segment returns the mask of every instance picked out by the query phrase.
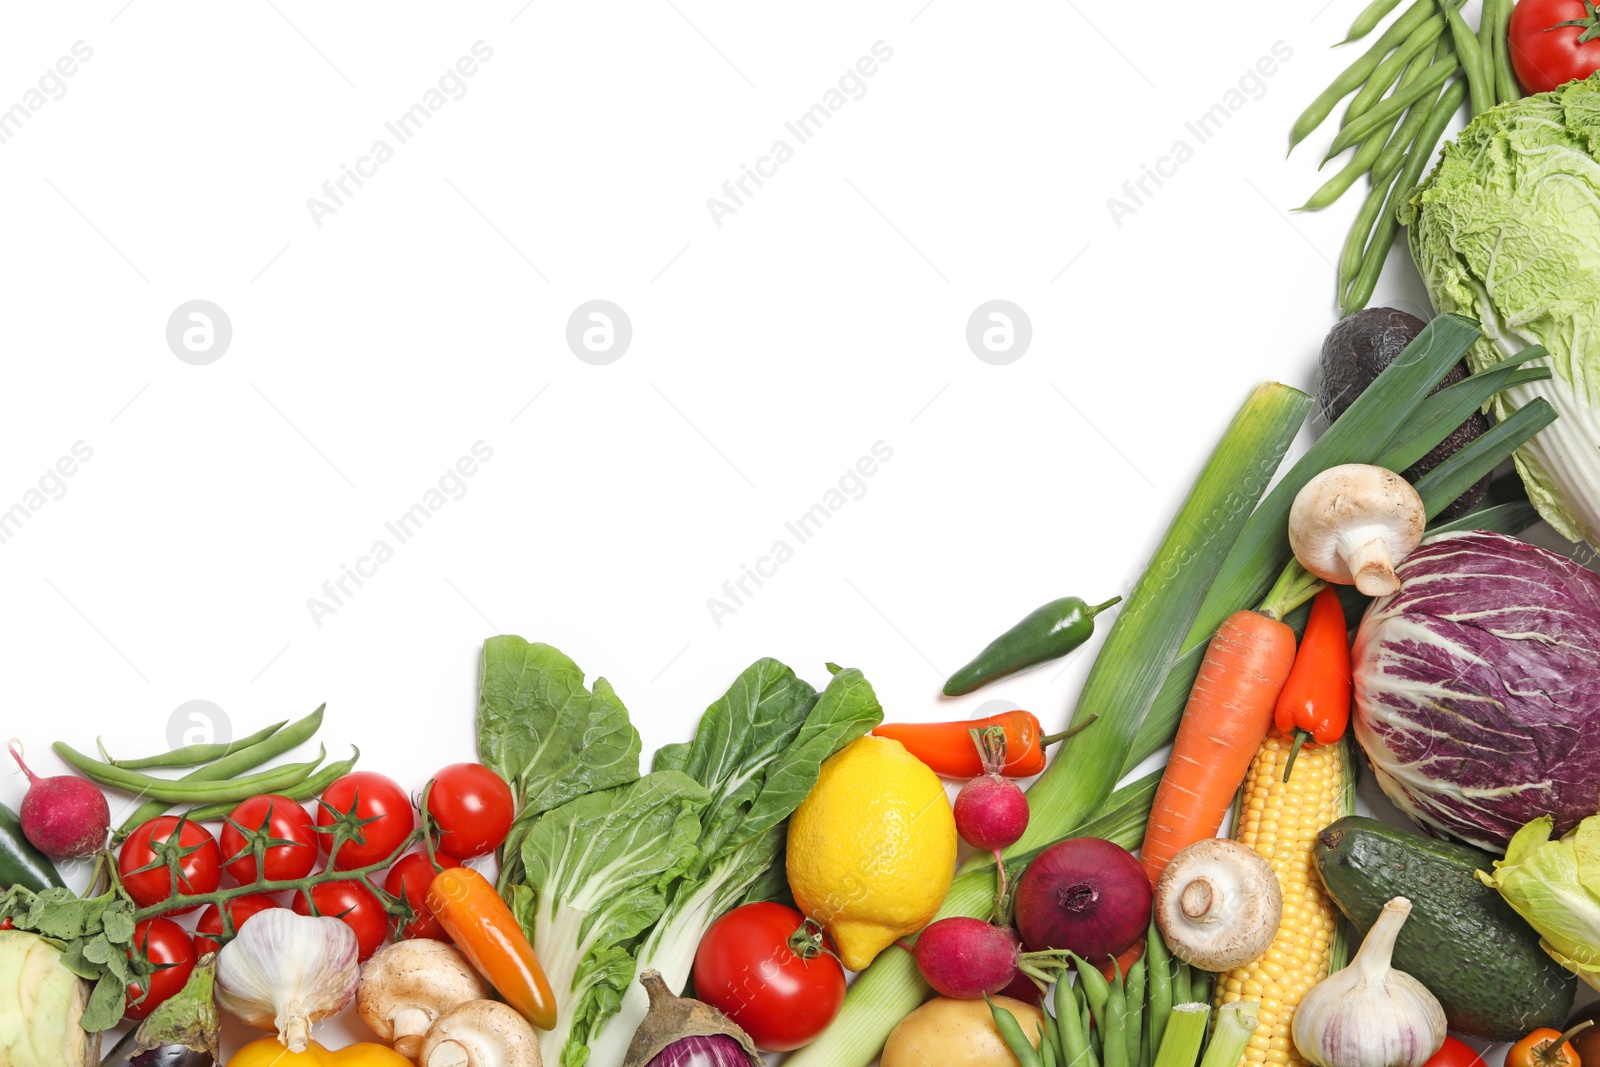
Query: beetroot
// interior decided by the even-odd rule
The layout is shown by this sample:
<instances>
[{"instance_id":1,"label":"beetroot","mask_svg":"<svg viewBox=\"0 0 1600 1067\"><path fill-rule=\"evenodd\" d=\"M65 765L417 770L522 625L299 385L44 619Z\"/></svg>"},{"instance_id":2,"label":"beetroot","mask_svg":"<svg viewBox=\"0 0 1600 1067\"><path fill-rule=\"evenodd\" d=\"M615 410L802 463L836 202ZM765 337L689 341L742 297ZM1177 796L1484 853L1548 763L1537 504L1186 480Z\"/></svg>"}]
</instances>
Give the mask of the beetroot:
<instances>
[{"instance_id":1,"label":"beetroot","mask_svg":"<svg viewBox=\"0 0 1600 1067\"><path fill-rule=\"evenodd\" d=\"M1139 863L1126 849L1100 838L1083 837L1062 841L1040 852L1020 878L1015 899L1015 921L1023 939L1029 947L1068 950L1095 964L1118 955L1146 936L1152 909L1153 890Z\"/></svg>"},{"instance_id":2,"label":"beetroot","mask_svg":"<svg viewBox=\"0 0 1600 1067\"><path fill-rule=\"evenodd\" d=\"M108 804L102 792L90 781L71 775L42 778L35 776L23 761L21 743L13 738L6 746L30 783L18 813L24 835L36 848L56 860L88 856L105 845L110 819Z\"/></svg>"},{"instance_id":3,"label":"beetroot","mask_svg":"<svg viewBox=\"0 0 1600 1067\"><path fill-rule=\"evenodd\" d=\"M1010 990L1023 985L1032 990L1031 1002L1036 1003L1042 998L1035 978L1048 982L1066 965L1064 952L1024 952L1017 930L966 917L953 917L933 922L921 932L912 952L923 977L941 995L955 999L975 999L1005 991L1027 1001L1026 992L1013 994Z\"/></svg>"}]
</instances>

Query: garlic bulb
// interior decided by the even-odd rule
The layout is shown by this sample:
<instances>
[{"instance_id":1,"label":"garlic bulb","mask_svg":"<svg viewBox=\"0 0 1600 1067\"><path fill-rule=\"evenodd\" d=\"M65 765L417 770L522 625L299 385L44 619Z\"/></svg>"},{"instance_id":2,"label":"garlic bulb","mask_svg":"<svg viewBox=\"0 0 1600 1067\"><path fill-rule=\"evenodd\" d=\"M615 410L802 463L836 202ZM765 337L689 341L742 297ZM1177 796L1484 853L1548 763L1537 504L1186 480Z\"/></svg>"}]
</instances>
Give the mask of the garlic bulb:
<instances>
[{"instance_id":1,"label":"garlic bulb","mask_svg":"<svg viewBox=\"0 0 1600 1067\"><path fill-rule=\"evenodd\" d=\"M358 941L349 926L335 918L303 916L284 908L270 908L251 917L241 926L236 937L218 952L216 991L218 1003L245 1023L264 1029L276 1029L279 1039L291 1052L300 1053L308 1047L312 1023L342 1010L355 996L359 982Z\"/></svg>"},{"instance_id":2,"label":"garlic bulb","mask_svg":"<svg viewBox=\"0 0 1600 1067\"><path fill-rule=\"evenodd\" d=\"M1304 996L1294 1016L1292 1032L1295 1045L1303 1057L1319 1067L1420 1067L1442 1047L1448 1025L1441 1005L1420 981L1390 966L1395 941L1412 907L1410 900L1398 896L1387 903L1349 966L1318 983Z\"/></svg>"}]
</instances>

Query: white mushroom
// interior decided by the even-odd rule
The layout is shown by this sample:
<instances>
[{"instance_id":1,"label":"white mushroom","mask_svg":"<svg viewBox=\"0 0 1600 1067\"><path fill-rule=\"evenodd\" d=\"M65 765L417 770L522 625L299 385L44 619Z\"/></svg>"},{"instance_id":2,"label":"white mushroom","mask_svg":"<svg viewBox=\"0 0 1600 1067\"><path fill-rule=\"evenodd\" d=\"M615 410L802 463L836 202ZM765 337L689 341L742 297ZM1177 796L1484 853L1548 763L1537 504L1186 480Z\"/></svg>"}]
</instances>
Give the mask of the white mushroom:
<instances>
[{"instance_id":1,"label":"white mushroom","mask_svg":"<svg viewBox=\"0 0 1600 1067\"><path fill-rule=\"evenodd\" d=\"M374 1034L407 1057L416 1060L424 1036L439 1017L462 1004L491 997L490 988L455 947L434 939L416 938L396 942L375 953L362 968L356 1006L361 1017Z\"/></svg>"},{"instance_id":2,"label":"white mushroom","mask_svg":"<svg viewBox=\"0 0 1600 1067\"><path fill-rule=\"evenodd\" d=\"M1268 862L1247 846L1225 839L1206 839L1184 848L1171 861L1157 882L1154 902L1156 923L1174 957L1206 971L1220 972L1248 964L1267 952L1279 928L1282 911L1281 887Z\"/></svg>"},{"instance_id":3,"label":"white mushroom","mask_svg":"<svg viewBox=\"0 0 1600 1067\"><path fill-rule=\"evenodd\" d=\"M1359 463L1331 467L1311 479L1296 496L1289 517L1289 540L1296 559L1314 576L1335 584L1354 584L1362 594L1375 597L1395 593L1401 584L1393 568L1421 542L1426 520L1425 508L1417 492L1404 478L1384 468Z\"/></svg>"},{"instance_id":4,"label":"white mushroom","mask_svg":"<svg viewBox=\"0 0 1600 1067\"><path fill-rule=\"evenodd\" d=\"M500 1002L487 1000L476 1000L458 1006L440 1016L423 1039L418 1063L423 1067L541 1067L542 1061L537 1034L519 1012Z\"/></svg>"}]
</instances>

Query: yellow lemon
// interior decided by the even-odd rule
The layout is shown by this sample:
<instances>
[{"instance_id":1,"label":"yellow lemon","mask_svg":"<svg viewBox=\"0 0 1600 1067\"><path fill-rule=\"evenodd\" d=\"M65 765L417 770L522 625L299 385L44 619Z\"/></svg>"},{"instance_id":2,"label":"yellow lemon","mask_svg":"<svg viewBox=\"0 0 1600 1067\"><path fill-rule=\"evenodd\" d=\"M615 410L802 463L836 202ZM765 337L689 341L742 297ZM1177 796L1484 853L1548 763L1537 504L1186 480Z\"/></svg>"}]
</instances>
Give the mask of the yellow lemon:
<instances>
[{"instance_id":1,"label":"yellow lemon","mask_svg":"<svg viewBox=\"0 0 1600 1067\"><path fill-rule=\"evenodd\" d=\"M787 874L798 909L822 924L835 943L844 966L856 972L865 968L882 949L927 925L941 905L952 883L957 847L957 835L951 805L940 779L897 741L868 735L856 740L822 764L816 785L792 815L788 837Z\"/></svg>"}]
</instances>

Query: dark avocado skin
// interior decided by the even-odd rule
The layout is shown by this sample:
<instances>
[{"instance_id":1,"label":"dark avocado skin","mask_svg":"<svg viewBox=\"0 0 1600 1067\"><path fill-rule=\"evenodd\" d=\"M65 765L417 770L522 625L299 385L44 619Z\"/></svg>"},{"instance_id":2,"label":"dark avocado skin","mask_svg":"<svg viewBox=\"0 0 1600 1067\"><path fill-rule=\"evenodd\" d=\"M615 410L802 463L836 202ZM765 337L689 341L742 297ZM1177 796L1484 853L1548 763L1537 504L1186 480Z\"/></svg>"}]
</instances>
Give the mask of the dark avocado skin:
<instances>
[{"instance_id":1,"label":"dark avocado skin","mask_svg":"<svg viewBox=\"0 0 1600 1067\"><path fill-rule=\"evenodd\" d=\"M1321 350L1319 400L1323 416L1330 422L1335 421L1420 332L1426 324L1414 316L1394 308L1365 309L1338 322L1326 336ZM1401 475L1413 483L1490 428L1489 420L1480 412L1474 414L1425 457ZM1490 479L1487 475L1437 516L1445 522L1471 511L1482 501ZM1468 376L1465 364L1455 365L1434 392L1454 384Z\"/></svg>"},{"instance_id":2,"label":"dark avocado skin","mask_svg":"<svg viewBox=\"0 0 1600 1067\"><path fill-rule=\"evenodd\" d=\"M1452 1032L1496 1041L1517 1041L1538 1026L1560 1029L1572 1006L1578 980L1541 950L1538 936L1493 890L1474 879L1474 870L1492 870L1493 855L1470 847L1432 839L1354 815L1336 821L1319 835L1313 859L1333 901L1363 936L1372 926L1385 902L1399 895L1410 899L1414 907L1399 936L1392 965L1418 979L1441 1001Z\"/></svg>"}]
</instances>

